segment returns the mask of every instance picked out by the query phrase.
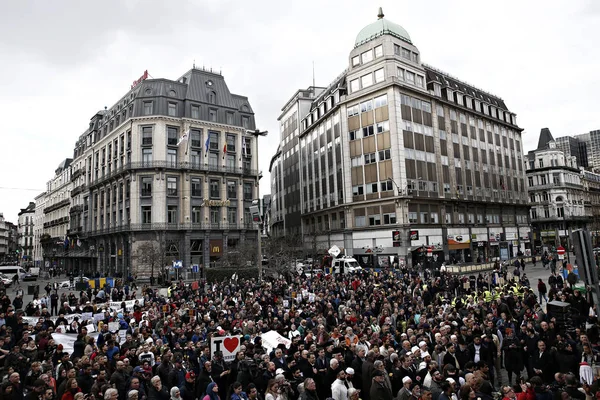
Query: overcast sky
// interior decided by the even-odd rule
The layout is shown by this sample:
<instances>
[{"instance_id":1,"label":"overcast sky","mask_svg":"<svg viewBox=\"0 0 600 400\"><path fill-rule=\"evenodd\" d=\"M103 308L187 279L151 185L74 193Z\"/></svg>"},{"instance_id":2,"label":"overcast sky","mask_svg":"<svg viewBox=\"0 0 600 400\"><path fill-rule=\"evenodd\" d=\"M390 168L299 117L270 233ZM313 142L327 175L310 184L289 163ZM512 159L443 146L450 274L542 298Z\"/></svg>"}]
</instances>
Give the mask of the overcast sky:
<instances>
[{"instance_id":1,"label":"overcast sky","mask_svg":"<svg viewBox=\"0 0 600 400\"><path fill-rule=\"evenodd\" d=\"M3 3L0 30L0 132L0 210L8 220L17 223L17 213L42 191L61 161L73 155L73 145L96 111L113 104L127 92L132 81L147 69L153 78L177 79L194 64L222 71L231 92L248 96L256 115L257 127L269 131L269 137L261 140L260 165L264 173L260 194L270 193L268 166L280 138L277 118L283 105L296 90L312 84L312 64L314 60L317 85L326 86L345 69L358 31L375 20L380 5L388 19L405 27L420 52L423 61L504 99L509 109L517 114L517 122L524 130L524 151L535 147L540 129L548 126L555 137L578 134L598 129L600 52L596 49L600 33L600 1L432 1L382 0L378 3L352 0L255 1L209 0L183 1L45 1L22 0Z\"/></svg>"}]
</instances>

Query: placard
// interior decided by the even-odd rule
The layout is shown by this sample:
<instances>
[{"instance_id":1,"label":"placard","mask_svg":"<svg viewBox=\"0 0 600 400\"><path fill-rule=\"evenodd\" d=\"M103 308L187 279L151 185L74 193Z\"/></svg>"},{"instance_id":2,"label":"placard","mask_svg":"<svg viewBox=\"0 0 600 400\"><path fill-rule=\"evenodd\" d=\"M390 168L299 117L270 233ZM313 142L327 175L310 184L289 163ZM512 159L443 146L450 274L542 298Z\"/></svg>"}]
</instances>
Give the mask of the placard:
<instances>
[{"instance_id":1,"label":"placard","mask_svg":"<svg viewBox=\"0 0 600 400\"><path fill-rule=\"evenodd\" d=\"M119 330L119 322L109 322L108 325L108 330L111 332L115 332Z\"/></svg>"},{"instance_id":2,"label":"placard","mask_svg":"<svg viewBox=\"0 0 600 400\"><path fill-rule=\"evenodd\" d=\"M226 362L230 362L234 360L237 353L239 352L241 344L241 336L237 335L238 336L216 337L211 338L211 356L217 351L222 351L223 355L223 360Z\"/></svg>"}]
</instances>

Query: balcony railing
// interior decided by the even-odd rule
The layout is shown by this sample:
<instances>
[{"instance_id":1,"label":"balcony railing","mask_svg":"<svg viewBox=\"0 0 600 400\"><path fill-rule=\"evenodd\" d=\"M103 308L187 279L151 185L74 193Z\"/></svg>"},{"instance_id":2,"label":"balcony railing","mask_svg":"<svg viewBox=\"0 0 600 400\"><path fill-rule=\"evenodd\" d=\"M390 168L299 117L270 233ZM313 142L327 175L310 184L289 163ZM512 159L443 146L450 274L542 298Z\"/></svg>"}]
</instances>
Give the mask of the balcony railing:
<instances>
[{"instance_id":1,"label":"balcony railing","mask_svg":"<svg viewBox=\"0 0 600 400\"><path fill-rule=\"evenodd\" d=\"M160 161L140 161L127 163L119 167L91 182L89 186L90 188L98 186L112 178L132 170L155 169L187 170L203 172L215 172L229 174L237 174L254 177L262 173L259 170L241 167L234 167L219 165L213 165L184 161L180 162Z\"/></svg>"},{"instance_id":2,"label":"balcony railing","mask_svg":"<svg viewBox=\"0 0 600 400\"><path fill-rule=\"evenodd\" d=\"M244 223L228 222L213 222L191 223L143 223L115 225L106 228L86 230L81 233L87 236L96 236L116 233L136 231L171 231L194 230L256 230L257 228L254 223Z\"/></svg>"},{"instance_id":3,"label":"balcony railing","mask_svg":"<svg viewBox=\"0 0 600 400\"><path fill-rule=\"evenodd\" d=\"M44 209L44 213L46 214L53 211L57 210L70 204L70 199L66 199L59 202L45 208Z\"/></svg>"},{"instance_id":4,"label":"balcony railing","mask_svg":"<svg viewBox=\"0 0 600 400\"><path fill-rule=\"evenodd\" d=\"M48 228L66 223L70 222L69 221L69 217L62 217L51 221L45 222L43 225L44 228Z\"/></svg>"}]
</instances>

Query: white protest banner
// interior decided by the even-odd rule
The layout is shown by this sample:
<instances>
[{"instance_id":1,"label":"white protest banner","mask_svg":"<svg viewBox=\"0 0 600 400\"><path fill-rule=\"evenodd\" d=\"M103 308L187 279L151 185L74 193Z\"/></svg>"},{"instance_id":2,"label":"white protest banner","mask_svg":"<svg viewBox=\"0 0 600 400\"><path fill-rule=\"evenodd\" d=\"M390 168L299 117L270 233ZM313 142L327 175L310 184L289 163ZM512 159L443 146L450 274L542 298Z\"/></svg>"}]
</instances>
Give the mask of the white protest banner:
<instances>
[{"instance_id":1,"label":"white protest banner","mask_svg":"<svg viewBox=\"0 0 600 400\"><path fill-rule=\"evenodd\" d=\"M241 336L237 335L238 336L216 337L211 338L211 354L214 354L215 351L222 351L223 355L223 360L226 362L230 362L234 360L237 353L239 352L241 344Z\"/></svg>"},{"instance_id":2,"label":"white protest banner","mask_svg":"<svg viewBox=\"0 0 600 400\"><path fill-rule=\"evenodd\" d=\"M94 322L96 322L104 320L104 313L95 313L97 314L93 314L93 318Z\"/></svg>"},{"instance_id":3,"label":"white protest banner","mask_svg":"<svg viewBox=\"0 0 600 400\"><path fill-rule=\"evenodd\" d=\"M87 329L88 333L91 333L96 331L94 324L90 324L84 327Z\"/></svg>"},{"instance_id":4,"label":"white protest banner","mask_svg":"<svg viewBox=\"0 0 600 400\"><path fill-rule=\"evenodd\" d=\"M119 330L118 332L119 340L119 344L124 343L126 339L127 331L128 330Z\"/></svg>"},{"instance_id":5,"label":"white protest banner","mask_svg":"<svg viewBox=\"0 0 600 400\"><path fill-rule=\"evenodd\" d=\"M93 313L91 312L86 312L82 313L82 320L84 321L88 321L93 319Z\"/></svg>"},{"instance_id":6,"label":"white protest banner","mask_svg":"<svg viewBox=\"0 0 600 400\"><path fill-rule=\"evenodd\" d=\"M119 330L119 322L109 322L108 325L108 330L111 332L115 332Z\"/></svg>"},{"instance_id":7,"label":"white protest banner","mask_svg":"<svg viewBox=\"0 0 600 400\"><path fill-rule=\"evenodd\" d=\"M121 309L122 303L125 303L126 310L129 311L133 311L134 306L137 301L139 306L143 306L144 304L144 298L139 298L141 299L129 300L121 302L111 302L109 303L109 307L114 310Z\"/></svg>"},{"instance_id":8,"label":"white protest banner","mask_svg":"<svg viewBox=\"0 0 600 400\"><path fill-rule=\"evenodd\" d=\"M261 335L262 341L262 347L266 349L269 354L272 349L277 347L280 344L284 344L286 348L290 348L292 341L282 336L275 330L272 330L268 332Z\"/></svg>"},{"instance_id":9,"label":"white protest banner","mask_svg":"<svg viewBox=\"0 0 600 400\"><path fill-rule=\"evenodd\" d=\"M32 325L36 325L40 318L50 319L51 321L55 323L59 317L58 316L54 316L49 318L47 317L35 316L23 316L23 321L27 323ZM77 317L81 320L82 315L80 314L68 314L63 317L67 320L67 324L71 324L74 320L75 317Z\"/></svg>"},{"instance_id":10,"label":"white protest banner","mask_svg":"<svg viewBox=\"0 0 600 400\"><path fill-rule=\"evenodd\" d=\"M283 307L287 309L288 307L289 309L289 300L283 300Z\"/></svg>"},{"instance_id":11,"label":"white protest banner","mask_svg":"<svg viewBox=\"0 0 600 400\"><path fill-rule=\"evenodd\" d=\"M77 334L52 333L52 337L57 345L60 344L64 345L62 350L70 354L73 352L73 345L77 338ZM100 333L88 333L88 336L93 337L96 341Z\"/></svg>"}]
</instances>

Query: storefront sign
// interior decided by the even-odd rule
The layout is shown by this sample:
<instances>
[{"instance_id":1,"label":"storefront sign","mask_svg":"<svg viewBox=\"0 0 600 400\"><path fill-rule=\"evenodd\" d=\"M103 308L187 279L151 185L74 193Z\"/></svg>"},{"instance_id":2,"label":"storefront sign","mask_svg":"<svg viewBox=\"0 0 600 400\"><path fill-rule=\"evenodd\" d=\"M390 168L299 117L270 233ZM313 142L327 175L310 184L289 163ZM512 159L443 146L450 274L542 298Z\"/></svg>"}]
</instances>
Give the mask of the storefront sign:
<instances>
[{"instance_id":1,"label":"storefront sign","mask_svg":"<svg viewBox=\"0 0 600 400\"><path fill-rule=\"evenodd\" d=\"M462 244L466 244L470 243L471 239L468 235L450 235L447 237L448 241L448 245Z\"/></svg>"},{"instance_id":2,"label":"storefront sign","mask_svg":"<svg viewBox=\"0 0 600 400\"><path fill-rule=\"evenodd\" d=\"M517 234L514 232L506 232L506 240L516 240L517 238Z\"/></svg>"},{"instance_id":3,"label":"storefront sign","mask_svg":"<svg viewBox=\"0 0 600 400\"><path fill-rule=\"evenodd\" d=\"M489 237L489 241L492 242L499 242L500 240L500 234L490 232Z\"/></svg>"},{"instance_id":4,"label":"storefront sign","mask_svg":"<svg viewBox=\"0 0 600 400\"><path fill-rule=\"evenodd\" d=\"M412 230L409 232L410 240L419 240L419 231L417 230Z\"/></svg>"},{"instance_id":5,"label":"storefront sign","mask_svg":"<svg viewBox=\"0 0 600 400\"><path fill-rule=\"evenodd\" d=\"M217 200L203 199L203 200L200 206L203 207L207 207L205 206L212 207L218 207L222 206L229 207L231 203L230 200Z\"/></svg>"},{"instance_id":6,"label":"storefront sign","mask_svg":"<svg viewBox=\"0 0 600 400\"><path fill-rule=\"evenodd\" d=\"M220 256L222 255L222 251L223 243L222 239L217 239L213 240L209 240L209 252L210 256Z\"/></svg>"},{"instance_id":7,"label":"storefront sign","mask_svg":"<svg viewBox=\"0 0 600 400\"><path fill-rule=\"evenodd\" d=\"M555 230L549 230L545 231L541 231L541 236L544 237L555 237L556 235L556 234Z\"/></svg>"}]
</instances>

